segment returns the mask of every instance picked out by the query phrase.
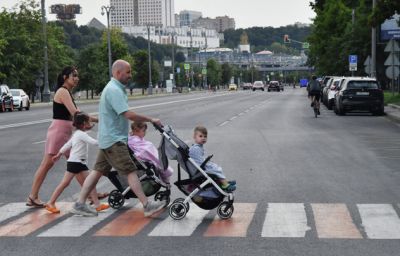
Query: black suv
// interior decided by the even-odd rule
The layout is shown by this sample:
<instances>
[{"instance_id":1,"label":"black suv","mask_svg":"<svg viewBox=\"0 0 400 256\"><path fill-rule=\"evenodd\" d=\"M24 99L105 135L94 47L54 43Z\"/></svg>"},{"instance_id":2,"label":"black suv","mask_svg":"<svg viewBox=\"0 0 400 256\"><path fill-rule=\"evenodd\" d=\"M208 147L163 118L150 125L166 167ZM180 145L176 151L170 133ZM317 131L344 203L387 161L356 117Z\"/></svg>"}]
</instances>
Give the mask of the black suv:
<instances>
[{"instance_id":1,"label":"black suv","mask_svg":"<svg viewBox=\"0 0 400 256\"><path fill-rule=\"evenodd\" d=\"M344 115L347 111L358 110L364 110L372 112L375 115L384 115L384 97L383 92L378 83L376 79L371 78L357 77L348 77L342 82L338 91L335 96L335 101L334 110L336 114L340 115Z\"/></svg>"},{"instance_id":2,"label":"black suv","mask_svg":"<svg viewBox=\"0 0 400 256\"><path fill-rule=\"evenodd\" d=\"M3 84L1 85L0 86L0 112L4 112L8 109L9 111L13 111L14 107L13 106L13 100L12 95L8 86L4 84Z\"/></svg>"}]
</instances>

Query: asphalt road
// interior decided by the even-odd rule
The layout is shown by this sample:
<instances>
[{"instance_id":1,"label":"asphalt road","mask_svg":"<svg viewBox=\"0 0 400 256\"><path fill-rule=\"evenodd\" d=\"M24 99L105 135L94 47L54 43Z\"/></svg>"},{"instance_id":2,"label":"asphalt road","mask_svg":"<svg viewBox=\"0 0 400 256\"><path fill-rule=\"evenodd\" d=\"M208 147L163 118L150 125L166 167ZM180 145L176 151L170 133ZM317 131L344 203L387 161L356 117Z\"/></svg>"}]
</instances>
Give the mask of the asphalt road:
<instances>
[{"instance_id":1,"label":"asphalt road","mask_svg":"<svg viewBox=\"0 0 400 256\"><path fill-rule=\"evenodd\" d=\"M50 106L35 107L26 112L0 113L0 255L172 255L400 255L400 168L400 126L383 117L376 117L361 112L339 117L323 107L320 118L315 119L304 90L290 88L282 92L240 91L236 92L202 93L157 97L129 101L130 106L137 112L161 119L163 123L171 125L179 137L190 145L194 126L201 124L209 129L208 143L204 146L208 154L214 154L213 161L222 166L229 179L236 179L238 183L235 195L235 212L232 220L221 222L215 219L216 210L208 212L192 208L185 220L172 223L166 211L146 222L143 218L135 219L134 199L125 209L117 211L111 210L98 220L74 219L68 213L50 221L35 225L48 217L43 210L27 210L2 219L10 204L24 202L29 191L33 175L42 157L46 132L51 118ZM43 200L48 199L63 175L66 160L61 160L49 174L39 194ZM135 223L143 225L137 233L126 235L117 232L112 235L98 236L102 232L110 232L110 225L121 230ZM61 201L72 202L80 188L74 183L63 193ZM147 138L157 144L161 136L150 127ZM97 104L80 104L81 109L90 113L97 112ZM109 191L113 186L103 177L97 190ZM94 223L79 235L65 235L89 223ZM173 188L172 199L184 196L177 188ZM94 163L96 149L91 147L89 162ZM96 136L96 128L90 134ZM29 230L21 234L23 227Z\"/></svg>"}]
</instances>

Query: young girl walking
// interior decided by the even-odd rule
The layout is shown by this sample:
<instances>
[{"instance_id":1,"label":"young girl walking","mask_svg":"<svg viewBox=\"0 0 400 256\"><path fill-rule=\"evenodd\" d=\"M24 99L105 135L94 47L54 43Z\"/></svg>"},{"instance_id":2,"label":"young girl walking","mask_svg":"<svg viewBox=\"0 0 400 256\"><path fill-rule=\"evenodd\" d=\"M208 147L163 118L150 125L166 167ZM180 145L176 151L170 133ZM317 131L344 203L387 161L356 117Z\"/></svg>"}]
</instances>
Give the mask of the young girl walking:
<instances>
[{"instance_id":1,"label":"young girl walking","mask_svg":"<svg viewBox=\"0 0 400 256\"><path fill-rule=\"evenodd\" d=\"M88 144L94 145L98 144L97 140L90 137L86 132L93 127L90 123L90 118L86 113L80 112L75 112L73 119L73 125L76 129L72 137L67 143L63 145L58 154L53 157L53 161L59 160L62 155L70 149L70 154L67 163L67 169L62 180L53 193L46 205L46 210L52 213L60 213L60 210L56 206L56 201L66 187L68 187L73 178L76 176L81 186L86 178L89 174L89 168L87 167L88 149ZM97 212L105 210L109 208L109 204L102 204L99 202L97 193L95 187L90 194L94 204L95 210Z\"/></svg>"}]
</instances>

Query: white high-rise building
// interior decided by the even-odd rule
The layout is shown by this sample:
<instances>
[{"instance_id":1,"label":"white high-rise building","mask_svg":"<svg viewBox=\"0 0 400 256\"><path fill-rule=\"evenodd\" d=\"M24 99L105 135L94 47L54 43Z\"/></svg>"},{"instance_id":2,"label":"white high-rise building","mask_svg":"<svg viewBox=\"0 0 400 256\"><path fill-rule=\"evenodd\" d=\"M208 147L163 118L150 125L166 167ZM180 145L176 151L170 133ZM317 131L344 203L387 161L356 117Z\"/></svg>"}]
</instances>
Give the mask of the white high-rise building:
<instances>
[{"instance_id":1,"label":"white high-rise building","mask_svg":"<svg viewBox=\"0 0 400 256\"><path fill-rule=\"evenodd\" d=\"M128 26L137 26L150 24L165 27L175 26L175 21L174 0L110 0L111 6L114 6L115 10L111 14L111 25L119 27Z\"/></svg>"}]
</instances>

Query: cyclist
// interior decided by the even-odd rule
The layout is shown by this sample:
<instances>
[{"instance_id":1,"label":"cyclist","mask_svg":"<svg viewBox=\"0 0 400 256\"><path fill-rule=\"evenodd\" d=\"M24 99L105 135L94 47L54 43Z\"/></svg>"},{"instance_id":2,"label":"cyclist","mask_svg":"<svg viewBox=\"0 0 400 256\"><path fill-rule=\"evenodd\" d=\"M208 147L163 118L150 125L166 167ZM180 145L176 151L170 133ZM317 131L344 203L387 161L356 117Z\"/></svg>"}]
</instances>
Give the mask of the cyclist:
<instances>
[{"instance_id":1,"label":"cyclist","mask_svg":"<svg viewBox=\"0 0 400 256\"><path fill-rule=\"evenodd\" d=\"M313 75L311 80L308 84L307 88L309 97L311 98L311 107L314 107L314 104L316 104L317 112L319 116L320 114L320 102L321 90L321 86L319 82L317 81L317 77L314 75Z\"/></svg>"}]
</instances>

